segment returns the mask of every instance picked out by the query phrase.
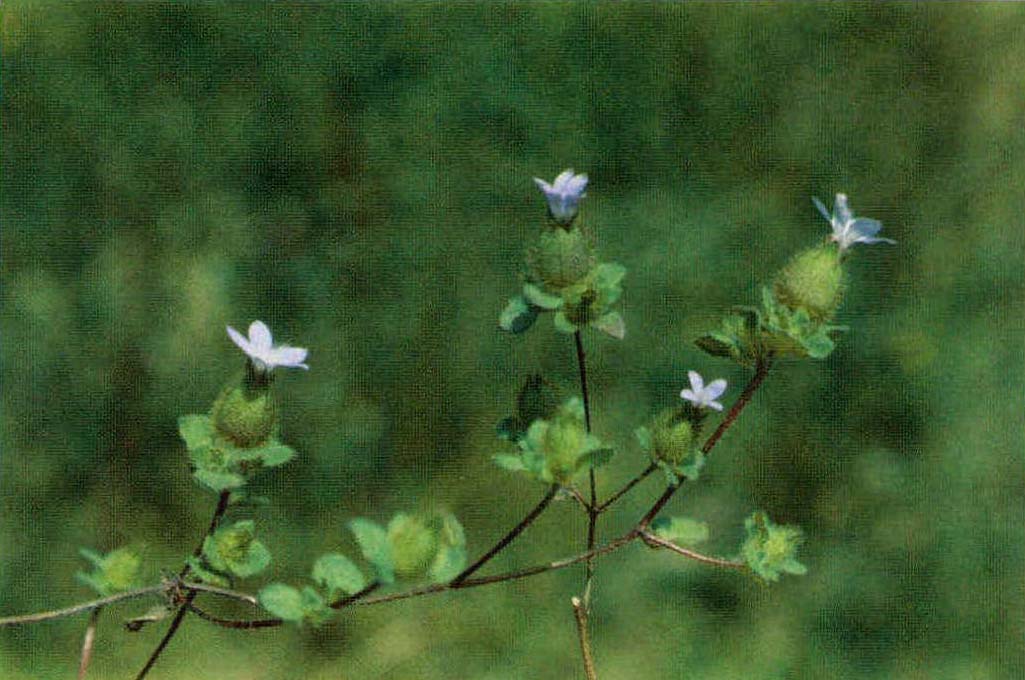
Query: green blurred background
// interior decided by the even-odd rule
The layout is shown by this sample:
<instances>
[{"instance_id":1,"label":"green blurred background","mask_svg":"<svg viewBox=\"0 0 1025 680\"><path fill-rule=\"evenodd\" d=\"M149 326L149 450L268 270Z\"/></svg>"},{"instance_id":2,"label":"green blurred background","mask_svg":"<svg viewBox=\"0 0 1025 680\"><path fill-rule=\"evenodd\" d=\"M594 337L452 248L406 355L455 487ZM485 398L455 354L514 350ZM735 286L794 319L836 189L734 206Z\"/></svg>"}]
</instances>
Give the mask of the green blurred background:
<instances>
[{"instance_id":1,"label":"green blurred background","mask_svg":"<svg viewBox=\"0 0 1025 680\"><path fill-rule=\"evenodd\" d=\"M530 179L572 167L592 177L584 212L605 258L626 264L626 341L587 335L597 432L620 448L600 483L606 494L645 465L630 433L656 409L675 401L689 367L742 384L742 371L698 352L691 341L732 304L747 303L793 252L828 233L809 198L847 191L856 213L880 219L899 246L857 247L841 322L853 327L828 361L787 364L774 374L713 457L706 474L669 508L711 523L709 551L729 554L740 543L742 518L757 507L805 529L807 575L768 586L634 546L600 561L593 624L601 678L1011 678L1023 676L1023 330L1025 131L1025 6L988 4L484 4L290 5L46 3L6 1L2 9L2 455L0 465L0 614L34 611L88 598L72 574L85 566L77 547L145 549L148 579L175 568L206 527L214 499L191 482L175 418L204 410L242 359L223 331L260 317L284 340L310 347L310 372L282 375L283 436L302 457L258 484L274 503L255 518L276 559L266 578L298 583L321 551L355 549L343 523L358 514L382 520L403 509L447 508L463 519L473 554L484 549L541 497L542 487L493 467L494 423L511 410L517 385L537 369L571 393L577 388L572 342L544 320L524 337L499 332L496 316L517 288L524 246L540 225L544 204ZM323 630L225 631L191 618L151 677L177 678L573 678L581 674L569 598L581 585L573 569L525 581L354 611ZM73 677L84 618L0 631L0 676L13 679ZM130 678L160 637L160 627L129 635L119 623L148 605L112 609L103 617L91 678ZM577 508L561 502L491 568L509 568L578 552L585 528ZM629 526L661 490L650 480L603 527L608 538Z\"/></svg>"}]
</instances>

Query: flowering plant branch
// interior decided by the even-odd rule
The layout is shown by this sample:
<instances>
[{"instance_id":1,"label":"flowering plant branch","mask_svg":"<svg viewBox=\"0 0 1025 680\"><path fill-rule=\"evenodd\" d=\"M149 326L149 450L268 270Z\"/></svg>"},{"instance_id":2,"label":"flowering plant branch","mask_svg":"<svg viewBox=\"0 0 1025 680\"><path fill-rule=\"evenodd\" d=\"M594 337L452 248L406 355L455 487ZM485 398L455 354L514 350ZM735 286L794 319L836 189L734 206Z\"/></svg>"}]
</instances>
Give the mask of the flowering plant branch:
<instances>
[{"instance_id":1,"label":"flowering plant branch","mask_svg":"<svg viewBox=\"0 0 1025 680\"><path fill-rule=\"evenodd\" d=\"M734 556L701 553L694 547L709 537L707 525L691 518L660 515L684 484L697 481L708 456L751 401L773 367L783 359L823 359L830 354L843 327L832 324L846 289L845 264L853 244L894 243L877 236L882 224L852 215L845 194L837 194L832 214L817 198L813 202L831 226L831 238L794 256L763 292L761 307L736 306L719 327L697 339L697 346L709 355L731 360L751 370L751 377L709 435L703 435L708 418L722 411L730 387L724 379L706 380L693 369L677 403L657 413L633 434L648 460L638 472L602 502L597 495L597 470L613 456L615 448L595 434L583 334L589 327L619 341L625 339L626 323L615 307L626 271L620 264L602 262L578 213L589 178L567 169L551 183L534 178L547 203L547 221L527 253L522 290L500 313L499 327L517 336L530 329L541 315L551 313L556 330L573 336L579 374L580 397L561 398L558 388L536 373L528 378L517 396L515 412L497 425L506 448L493 458L498 466L544 484L545 492L523 518L469 564L464 528L452 514L396 514L385 526L367 518L354 518L348 525L359 547L364 566L342 553L327 553L314 560L308 584L269 583L253 593L236 589L236 582L258 576L273 559L251 519L224 520L230 508L244 508L252 499L246 488L252 477L292 461L296 453L279 439L278 406L271 387L281 368L308 368L308 349L275 343L268 325L254 320L246 336L228 325L227 336L247 356L243 373L228 382L206 413L180 417L179 427L195 482L217 495L208 529L174 575L139 588L140 556L125 547L104 554L82 550L94 569L77 577L101 597L59 610L0 618L0 627L30 624L85 613L90 614L80 658L79 679L87 674L98 618L112 606L148 597L160 603L125 623L134 632L169 618L169 626L135 677L141 680L153 669L190 613L212 625L237 630L322 625L337 611L528 578L583 564L583 591L571 597L585 674L597 679L599 665L591 647L590 620L598 558L638 542L711 567L743 571L765 581L806 573L796 554L803 537L798 528L776 524L759 511L745 521L746 536ZM533 525L557 497L572 496L588 519L584 550L568 557L485 576L477 574ZM665 476L666 487L626 533L600 544L597 520L658 470ZM222 617L197 601L202 594L243 603L266 612L260 618L236 619ZM587 490L579 490L576 481L586 470Z\"/></svg>"}]
</instances>

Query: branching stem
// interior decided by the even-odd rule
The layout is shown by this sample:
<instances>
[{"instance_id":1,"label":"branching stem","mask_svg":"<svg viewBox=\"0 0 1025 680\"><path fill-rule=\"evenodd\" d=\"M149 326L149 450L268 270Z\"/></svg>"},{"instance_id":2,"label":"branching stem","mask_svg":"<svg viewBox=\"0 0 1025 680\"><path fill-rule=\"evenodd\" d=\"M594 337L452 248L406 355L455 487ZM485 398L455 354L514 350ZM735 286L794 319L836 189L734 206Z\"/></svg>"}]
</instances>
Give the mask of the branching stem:
<instances>
[{"instance_id":1,"label":"branching stem","mask_svg":"<svg viewBox=\"0 0 1025 680\"><path fill-rule=\"evenodd\" d=\"M486 564L506 547L543 513L559 490L559 485L552 485L545 497L511 530L489 550L472 564L461 572L451 582L456 585L465 581L474 573Z\"/></svg>"},{"instance_id":2,"label":"branching stem","mask_svg":"<svg viewBox=\"0 0 1025 680\"><path fill-rule=\"evenodd\" d=\"M187 593L183 602L176 613L167 631L138 674L135 680L142 680L154 666L164 650L176 634L184 618L190 610L191 606L199 591L191 588ZM193 557L198 559L202 554L203 548L206 538L214 533L227 509L231 491L226 490L221 492L220 496L209 526L206 532L193 552ZM190 564L186 563L178 576L183 579L191 572Z\"/></svg>"}]
</instances>

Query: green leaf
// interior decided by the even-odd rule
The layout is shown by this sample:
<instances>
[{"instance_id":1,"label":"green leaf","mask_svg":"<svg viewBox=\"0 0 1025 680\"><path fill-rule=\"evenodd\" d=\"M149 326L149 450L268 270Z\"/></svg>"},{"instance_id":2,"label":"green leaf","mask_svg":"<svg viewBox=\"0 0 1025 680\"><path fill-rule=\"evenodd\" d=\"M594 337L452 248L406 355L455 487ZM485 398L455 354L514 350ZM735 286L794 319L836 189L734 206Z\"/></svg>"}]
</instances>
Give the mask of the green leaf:
<instances>
[{"instance_id":1,"label":"green leaf","mask_svg":"<svg viewBox=\"0 0 1025 680\"><path fill-rule=\"evenodd\" d=\"M327 605L322 596L313 588L306 586L301 593L301 597L303 612L303 623L315 626L320 625L330 617L332 611Z\"/></svg>"},{"instance_id":2,"label":"green leaf","mask_svg":"<svg viewBox=\"0 0 1025 680\"><path fill-rule=\"evenodd\" d=\"M756 512L745 521L747 536L741 548L741 556L754 573L767 581L777 581L783 573L802 575L807 572L807 568L796 559L796 552L803 540L802 533L798 527L775 525L764 513Z\"/></svg>"},{"instance_id":3,"label":"green leaf","mask_svg":"<svg viewBox=\"0 0 1025 680\"><path fill-rule=\"evenodd\" d=\"M439 547L430 571L431 578L434 582L441 583L448 582L457 576L466 567L467 555L465 533L462 526L453 515L447 514L442 517L438 540Z\"/></svg>"},{"instance_id":4,"label":"green leaf","mask_svg":"<svg viewBox=\"0 0 1025 680\"><path fill-rule=\"evenodd\" d=\"M710 332L694 340L695 344L702 350L712 356L726 358L735 358L740 352L736 340L718 332Z\"/></svg>"},{"instance_id":5,"label":"green leaf","mask_svg":"<svg viewBox=\"0 0 1025 680\"><path fill-rule=\"evenodd\" d=\"M286 621L295 622L302 621L306 613L306 605L303 594L293 587L279 583L273 583L258 591L258 602L262 607L273 615Z\"/></svg>"},{"instance_id":6,"label":"green leaf","mask_svg":"<svg viewBox=\"0 0 1025 680\"><path fill-rule=\"evenodd\" d=\"M575 333L579 328L571 322L562 311L557 311L554 316L554 325L557 331L564 333L571 334Z\"/></svg>"},{"instance_id":7,"label":"green leaf","mask_svg":"<svg viewBox=\"0 0 1025 680\"><path fill-rule=\"evenodd\" d=\"M212 470L198 469L193 472L193 478L203 486L216 492L220 492L226 490L240 488L246 484L246 479L241 475L229 472L221 472Z\"/></svg>"},{"instance_id":8,"label":"green leaf","mask_svg":"<svg viewBox=\"0 0 1025 680\"><path fill-rule=\"evenodd\" d=\"M815 359L823 359L829 356L835 348L835 344L831 338L824 332L818 332L804 338L801 343L807 352L808 356Z\"/></svg>"},{"instance_id":9,"label":"green leaf","mask_svg":"<svg viewBox=\"0 0 1025 680\"><path fill-rule=\"evenodd\" d=\"M510 454L496 454L493 458L494 462L500 467L506 470L517 472L525 471L527 469L521 456Z\"/></svg>"},{"instance_id":10,"label":"green leaf","mask_svg":"<svg viewBox=\"0 0 1025 680\"><path fill-rule=\"evenodd\" d=\"M393 584L395 579L393 559L387 533L383 527L367 519L359 518L350 521L348 525L358 544L365 559L374 566L377 576L377 580L384 584Z\"/></svg>"},{"instance_id":11,"label":"green leaf","mask_svg":"<svg viewBox=\"0 0 1025 680\"><path fill-rule=\"evenodd\" d=\"M640 426L634 432L635 436L642 450L646 453L650 454L652 449L652 436L650 430L644 426Z\"/></svg>"},{"instance_id":12,"label":"green leaf","mask_svg":"<svg viewBox=\"0 0 1025 680\"><path fill-rule=\"evenodd\" d=\"M221 587L230 587L230 582L226 575L220 574L206 567L200 559L190 555L186 558L186 562L192 571L198 578L201 581L208 584Z\"/></svg>"},{"instance_id":13,"label":"green leaf","mask_svg":"<svg viewBox=\"0 0 1025 680\"><path fill-rule=\"evenodd\" d=\"M593 270L592 275L595 289L601 299L602 305L606 307L615 303L621 295L622 291L621 282L627 272L626 268L617 263L601 263Z\"/></svg>"},{"instance_id":14,"label":"green leaf","mask_svg":"<svg viewBox=\"0 0 1025 680\"><path fill-rule=\"evenodd\" d=\"M621 315L617 312L609 312L601 317L592 324L596 329L618 340L624 340L626 331L625 323Z\"/></svg>"},{"instance_id":15,"label":"green leaf","mask_svg":"<svg viewBox=\"0 0 1025 680\"><path fill-rule=\"evenodd\" d=\"M180 435L186 444L187 449L191 450L210 445L214 435L214 427L210 417L206 415L193 414L180 417L178 421Z\"/></svg>"},{"instance_id":16,"label":"green leaf","mask_svg":"<svg viewBox=\"0 0 1025 680\"><path fill-rule=\"evenodd\" d=\"M292 448L275 440L272 440L264 446L246 451L247 457L260 461L264 467L276 467L285 464L294 458L296 453Z\"/></svg>"},{"instance_id":17,"label":"green leaf","mask_svg":"<svg viewBox=\"0 0 1025 680\"><path fill-rule=\"evenodd\" d=\"M563 298L558 295L548 293L544 291L539 287L531 283L525 283L523 290L523 298L530 304L538 308L551 311L560 308L564 303Z\"/></svg>"},{"instance_id":18,"label":"green leaf","mask_svg":"<svg viewBox=\"0 0 1025 680\"><path fill-rule=\"evenodd\" d=\"M366 587L366 578L353 562L343 555L335 553L330 553L321 556L313 566L312 577L315 582L325 589L329 600L334 600L341 594L351 595L358 592Z\"/></svg>"},{"instance_id":19,"label":"green leaf","mask_svg":"<svg viewBox=\"0 0 1025 680\"><path fill-rule=\"evenodd\" d=\"M698 520L682 517L660 517L652 523L651 528L658 537L684 547L696 545L708 539L709 531L707 524Z\"/></svg>"},{"instance_id":20,"label":"green leaf","mask_svg":"<svg viewBox=\"0 0 1025 680\"><path fill-rule=\"evenodd\" d=\"M596 468L600 467L608 463L612 458L614 454L614 449L606 447L602 447L587 452L579 458L579 467L583 467L592 466Z\"/></svg>"},{"instance_id":21,"label":"green leaf","mask_svg":"<svg viewBox=\"0 0 1025 680\"><path fill-rule=\"evenodd\" d=\"M529 329L537 319L539 308L529 304L522 296L513 297L500 315L499 324L503 330L516 334L522 333Z\"/></svg>"}]
</instances>

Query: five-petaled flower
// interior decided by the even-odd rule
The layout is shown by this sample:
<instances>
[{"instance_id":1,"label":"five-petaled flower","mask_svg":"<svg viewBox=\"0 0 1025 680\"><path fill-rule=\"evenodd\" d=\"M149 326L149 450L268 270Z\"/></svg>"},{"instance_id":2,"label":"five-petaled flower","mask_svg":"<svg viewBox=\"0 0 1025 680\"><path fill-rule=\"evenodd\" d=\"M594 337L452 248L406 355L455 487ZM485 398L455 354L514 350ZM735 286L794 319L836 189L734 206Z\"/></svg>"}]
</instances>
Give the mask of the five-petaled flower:
<instances>
[{"instance_id":1,"label":"five-petaled flower","mask_svg":"<svg viewBox=\"0 0 1025 680\"><path fill-rule=\"evenodd\" d=\"M717 379L705 386L702 377L697 371L688 371L691 388L681 390L680 397L691 402L696 406L710 408L719 411L723 411L723 405L716 400L724 393L727 387L727 381L723 379Z\"/></svg>"},{"instance_id":2,"label":"five-petaled flower","mask_svg":"<svg viewBox=\"0 0 1025 680\"><path fill-rule=\"evenodd\" d=\"M833 213L829 212L824 205L817 197L813 197L813 201L819 211L826 220L830 222L833 233L831 239L838 243L841 253L856 243L872 244L881 242L893 244L897 241L874 236L882 229L882 223L876 220L865 218L855 218L848 205L848 199L846 194L838 193L835 198Z\"/></svg>"},{"instance_id":3,"label":"five-petaled flower","mask_svg":"<svg viewBox=\"0 0 1025 680\"><path fill-rule=\"evenodd\" d=\"M568 169L560 173L551 184L535 176L534 180L540 190L544 193L548 203L549 212L554 220L564 225L568 225L577 214L577 207L580 199L586 196L585 191L589 179L586 174L575 175L573 169Z\"/></svg>"},{"instance_id":4,"label":"five-petaled flower","mask_svg":"<svg viewBox=\"0 0 1025 680\"><path fill-rule=\"evenodd\" d=\"M231 339L250 359L255 368L260 371L269 373L274 367L300 368L308 370L309 366L304 363L308 353L307 349L285 345L273 346L271 333L268 327L262 321L256 320L249 326L247 338L230 326L227 326L227 332Z\"/></svg>"}]
</instances>

